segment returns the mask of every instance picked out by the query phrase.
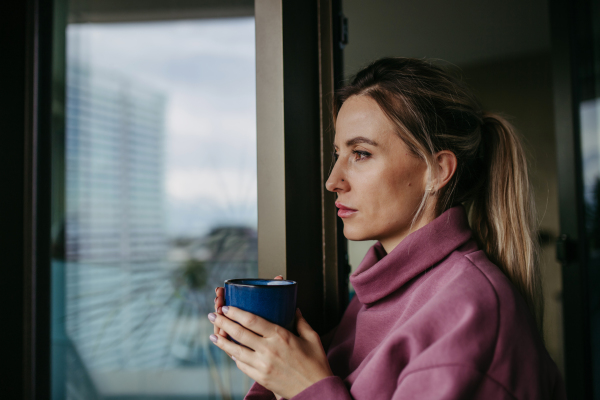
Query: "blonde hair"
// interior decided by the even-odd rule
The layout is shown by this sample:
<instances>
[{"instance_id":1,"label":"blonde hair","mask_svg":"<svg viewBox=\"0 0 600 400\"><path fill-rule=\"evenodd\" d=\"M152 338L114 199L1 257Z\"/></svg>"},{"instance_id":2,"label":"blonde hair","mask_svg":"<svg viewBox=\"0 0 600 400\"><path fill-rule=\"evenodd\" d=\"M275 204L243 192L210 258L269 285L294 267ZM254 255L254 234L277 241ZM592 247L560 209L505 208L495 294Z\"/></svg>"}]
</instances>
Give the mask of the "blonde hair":
<instances>
[{"instance_id":1,"label":"blonde hair","mask_svg":"<svg viewBox=\"0 0 600 400\"><path fill-rule=\"evenodd\" d=\"M427 164L430 183L434 178L435 154L444 149L454 153L457 159L457 170L447 185L440 192L425 191L420 205L413 218L413 223L421 217L433 196L437 197L435 216L456 205L464 204L469 211L472 232L479 246L513 283L525 299L541 332L543 313L543 300L538 262L538 246L535 205L529 181L526 158L519 138L513 126L501 116L483 111L478 101L464 83L440 67L425 60L406 58L384 58L374 62L359 72L350 83L336 93L334 112L335 117L343 104L350 96L363 95L373 98L386 115L397 127L397 133L414 155L424 160Z\"/></svg>"}]
</instances>

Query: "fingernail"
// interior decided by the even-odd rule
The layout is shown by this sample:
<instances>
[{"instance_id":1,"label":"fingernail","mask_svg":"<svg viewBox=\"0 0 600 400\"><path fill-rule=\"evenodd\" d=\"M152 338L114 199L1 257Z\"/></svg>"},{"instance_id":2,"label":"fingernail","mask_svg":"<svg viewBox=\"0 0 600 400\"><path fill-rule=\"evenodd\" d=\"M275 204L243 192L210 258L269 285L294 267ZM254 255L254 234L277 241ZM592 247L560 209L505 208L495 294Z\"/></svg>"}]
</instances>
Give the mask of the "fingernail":
<instances>
[{"instance_id":1,"label":"fingernail","mask_svg":"<svg viewBox=\"0 0 600 400\"><path fill-rule=\"evenodd\" d=\"M214 302L215 304L217 301L218 297L215 297Z\"/></svg>"},{"instance_id":2,"label":"fingernail","mask_svg":"<svg viewBox=\"0 0 600 400\"><path fill-rule=\"evenodd\" d=\"M210 335L209 338L213 343L216 343L218 339L218 337L217 336L213 334L214 335Z\"/></svg>"},{"instance_id":3,"label":"fingernail","mask_svg":"<svg viewBox=\"0 0 600 400\"><path fill-rule=\"evenodd\" d=\"M217 294L218 287L216 288L215 289L215 294Z\"/></svg>"},{"instance_id":4,"label":"fingernail","mask_svg":"<svg viewBox=\"0 0 600 400\"><path fill-rule=\"evenodd\" d=\"M233 355L231 356L232 360L236 361L236 359Z\"/></svg>"},{"instance_id":5,"label":"fingernail","mask_svg":"<svg viewBox=\"0 0 600 400\"><path fill-rule=\"evenodd\" d=\"M229 307L227 306L223 306L222 308L222 312L225 314L227 314Z\"/></svg>"},{"instance_id":6,"label":"fingernail","mask_svg":"<svg viewBox=\"0 0 600 400\"><path fill-rule=\"evenodd\" d=\"M216 315L213 313L209 313L208 315L208 319L212 322L214 322L216 319Z\"/></svg>"}]
</instances>

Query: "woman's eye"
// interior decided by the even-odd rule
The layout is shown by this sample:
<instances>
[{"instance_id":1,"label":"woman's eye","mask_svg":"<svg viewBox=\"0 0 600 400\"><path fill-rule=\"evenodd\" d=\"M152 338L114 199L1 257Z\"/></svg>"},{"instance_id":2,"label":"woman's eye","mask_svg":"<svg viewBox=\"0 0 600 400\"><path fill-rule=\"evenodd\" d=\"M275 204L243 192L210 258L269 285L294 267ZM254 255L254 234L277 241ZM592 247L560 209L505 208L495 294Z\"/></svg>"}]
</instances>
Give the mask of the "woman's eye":
<instances>
[{"instance_id":1,"label":"woman's eye","mask_svg":"<svg viewBox=\"0 0 600 400\"><path fill-rule=\"evenodd\" d=\"M357 150L353 150L352 152L355 156L355 160L362 160L367 158L372 155L369 152Z\"/></svg>"}]
</instances>

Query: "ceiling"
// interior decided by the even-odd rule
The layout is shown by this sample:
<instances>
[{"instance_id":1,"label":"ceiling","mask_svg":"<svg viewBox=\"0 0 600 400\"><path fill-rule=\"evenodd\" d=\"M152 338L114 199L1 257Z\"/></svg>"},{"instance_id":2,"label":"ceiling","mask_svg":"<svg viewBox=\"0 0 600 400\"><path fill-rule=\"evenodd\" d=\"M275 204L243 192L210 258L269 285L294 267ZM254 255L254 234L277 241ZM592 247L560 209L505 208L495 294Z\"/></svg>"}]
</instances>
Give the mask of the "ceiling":
<instances>
[{"instance_id":1,"label":"ceiling","mask_svg":"<svg viewBox=\"0 0 600 400\"><path fill-rule=\"evenodd\" d=\"M343 0L343 10L349 21L349 42L344 52L346 75L350 74L371 61L384 56L424 57L442 59L461 66L480 63L496 59L518 56L526 54L548 52L550 48L550 34L548 0L404 0L400 1L382 0Z\"/></svg>"},{"instance_id":2,"label":"ceiling","mask_svg":"<svg viewBox=\"0 0 600 400\"><path fill-rule=\"evenodd\" d=\"M548 52L550 48L550 34L548 4L545 0L343 0L343 10L349 21L349 42L344 52L344 65L347 76L371 61L384 56L399 56L424 57L442 59L461 66L527 54ZM254 0L70 0L70 22L123 22L180 19L248 16L254 15Z\"/></svg>"}]
</instances>

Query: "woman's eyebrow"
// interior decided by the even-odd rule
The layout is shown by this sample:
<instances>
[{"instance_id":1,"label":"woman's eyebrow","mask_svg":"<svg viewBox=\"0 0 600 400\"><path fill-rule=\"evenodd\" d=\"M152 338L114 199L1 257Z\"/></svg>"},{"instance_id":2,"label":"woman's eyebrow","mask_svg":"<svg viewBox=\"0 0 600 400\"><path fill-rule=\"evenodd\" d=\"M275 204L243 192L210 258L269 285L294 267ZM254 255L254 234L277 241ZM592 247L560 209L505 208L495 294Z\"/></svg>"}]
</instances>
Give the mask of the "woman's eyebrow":
<instances>
[{"instance_id":1,"label":"woman's eyebrow","mask_svg":"<svg viewBox=\"0 0 600 400\"><path fill-rule=\"evenodd\" d=\"M365 143L374 146L378 146L377 142L374 141L365 137L360 136L350 139L346 142L346 146L350 146L355 145L361 143Z\"/></svg>"}]
</instances>

